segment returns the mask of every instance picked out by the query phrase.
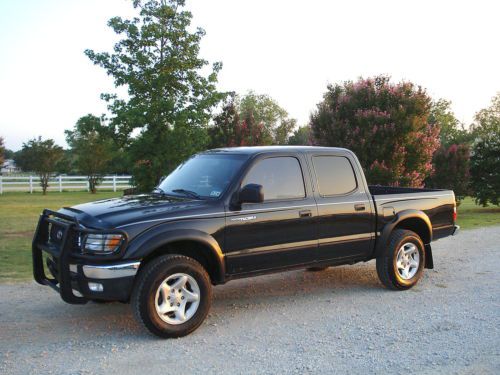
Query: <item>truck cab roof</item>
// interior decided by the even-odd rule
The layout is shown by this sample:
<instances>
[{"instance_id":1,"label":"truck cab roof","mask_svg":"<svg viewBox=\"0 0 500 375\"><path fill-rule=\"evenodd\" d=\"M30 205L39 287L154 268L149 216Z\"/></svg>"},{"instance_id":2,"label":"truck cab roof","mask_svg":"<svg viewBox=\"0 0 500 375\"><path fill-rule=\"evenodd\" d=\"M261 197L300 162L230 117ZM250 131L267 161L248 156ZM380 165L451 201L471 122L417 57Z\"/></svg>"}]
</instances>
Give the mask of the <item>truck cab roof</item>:
<instances>
[{"instance_id":1,"label":"truck cab roof","mask_svg":"<svg viewBox=\"0 0 500 375\"><path fill-rule=\"evenodd\" d=\"M350 153L352 152L344 148L331 147L313 146L283 146L273 145L271 146L258 146L236 147L219 148L205 151L205 153L233 153L250 155L254 154L265 153L273 153L294 152L299 153L316 152L331 152L333 151L346 153Z\"/></svg>"}]
</instances>

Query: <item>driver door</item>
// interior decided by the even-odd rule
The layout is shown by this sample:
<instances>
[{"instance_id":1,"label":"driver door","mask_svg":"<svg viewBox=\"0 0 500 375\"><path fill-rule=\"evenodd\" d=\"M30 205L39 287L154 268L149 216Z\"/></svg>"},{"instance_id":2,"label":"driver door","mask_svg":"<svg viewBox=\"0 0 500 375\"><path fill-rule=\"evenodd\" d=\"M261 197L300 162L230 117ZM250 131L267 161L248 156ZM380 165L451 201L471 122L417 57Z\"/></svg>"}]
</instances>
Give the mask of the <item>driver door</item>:
<instances>
[{"instance_id":1,"label":"driver door","mask_svg":"<svg viewBox=\"0 0 500 375\"><path fill-rule=\"evenodd\" d=\"M242 274L276 269L313 262L317 253L318 242L316 232L317 207L308 180L304 178L304 161L294 155L288 156L269 156L256 160L247 172L241 183L240 187L251 183L263 186L264 199L263 203L243 203L239 211L226 211L225 249L227 272L231 274Z\"/></svg>"}]
</instances>

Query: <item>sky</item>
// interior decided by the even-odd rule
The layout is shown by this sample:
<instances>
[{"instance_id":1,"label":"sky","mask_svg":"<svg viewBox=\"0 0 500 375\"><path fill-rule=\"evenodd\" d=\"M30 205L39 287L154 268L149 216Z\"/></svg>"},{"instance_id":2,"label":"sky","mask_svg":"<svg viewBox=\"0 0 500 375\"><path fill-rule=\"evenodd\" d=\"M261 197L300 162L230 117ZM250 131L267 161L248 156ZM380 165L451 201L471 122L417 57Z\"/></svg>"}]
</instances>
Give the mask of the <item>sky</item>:
<instances>
[{"instance_id":1,"label":"sky","mask_svg":"<svg viewBox=\"0 0 500 375\"><path fill-rule=\"evenodd\" d=\"M219 90L244 93L250 90L271 96L301 125L306 124L329 84L386 73L395 81L408 80L424 87L434 99L443 98L452 101L452 108L458 119L468 125L477 111L488 106L492 97L500 91L500 1L427 1L351 0L347 1L319 0L298 1L290 0L186 0L186 6L193 14L193 25L205 28L206 34L201 46L201 57L213 62L222 60L223 68L219 76ZM106 106L100 99L100 92L115 92L112 79L99 67L93 65L82 52L88 48L98 51L110 51L117 38L105 23L113 16L131 17L135 14L129 0L0 0L0 136L4 137L7 148L17 150L28 140L36 136L55 139L58 144L65 146L64 130L73 127L78 118L88 113L99 115L106 112Z\"/></svg>"}]
</instances>

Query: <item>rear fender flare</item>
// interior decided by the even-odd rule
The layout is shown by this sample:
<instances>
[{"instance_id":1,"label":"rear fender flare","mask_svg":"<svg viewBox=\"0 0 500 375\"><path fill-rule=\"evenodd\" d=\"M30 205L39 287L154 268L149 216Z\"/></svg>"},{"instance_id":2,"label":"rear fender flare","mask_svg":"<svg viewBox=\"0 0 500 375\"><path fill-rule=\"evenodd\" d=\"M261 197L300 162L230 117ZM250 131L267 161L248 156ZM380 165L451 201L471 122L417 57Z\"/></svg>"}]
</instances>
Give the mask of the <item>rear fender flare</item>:
<instances>
[{"instance_id":1,"label":"rear fender flare","mask_svg":"<svg viewBox=\"0 0 500 375\"><path fill-rule=\"evenodd\" d=\"M426 225L428 232L429 238L428 236L429 242L422 239L425 244L432 242L432 225L430 220L428 216L422 211L413 209L409 209L397 213L393 220L385 225L379 237L376 242L375 257L377 257L382 254L384 250L388 243L390 236L395 228L403 221L409 219L417 219L422 221Z\"/></svg>"}]
</instances>

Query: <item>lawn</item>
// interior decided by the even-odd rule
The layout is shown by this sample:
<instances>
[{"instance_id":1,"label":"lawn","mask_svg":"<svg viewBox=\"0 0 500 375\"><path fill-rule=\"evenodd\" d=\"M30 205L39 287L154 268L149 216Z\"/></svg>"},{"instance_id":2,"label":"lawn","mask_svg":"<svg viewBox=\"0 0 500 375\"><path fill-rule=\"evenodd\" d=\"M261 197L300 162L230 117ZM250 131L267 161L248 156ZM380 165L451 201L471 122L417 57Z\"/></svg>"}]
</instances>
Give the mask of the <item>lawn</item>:
<instances>
[{"instance_id":1,"label":"lawn","mask_svg":"<svg viewBox=\"0 0 500 375\"><path fill-rule=\"evenodd\" d=\"M63 206L68 206L99 199L105 199L121 195L121 192L99 192L94 195L84 192L65 192L61 193L51 192L44 196L40 193L29 194L25 193L6 193L0 196L0 281L8 281L23 280L31 278L31 241L38 217L43 208L57 209ZM458 208L458 223L462 229L468 229L492 225L500 225L500 207L482 207L475 205L472 199L466 198Z\"/></svg>"},{"instance_id":2,"label":"lawn","mask_svg":"<svg viewBox=\"0 0 500 375\"><path fill-rule=\"evenodd\" d=\"M122 192L99 192L92 194L85 192L49 192L45 197L40 193L21 193L13 192L0 195L0 281L7 281L27 279L32 276L31 247L31 241L39 215L44 208L58 209L62 206L70 206L85 202L119 196Z\"/></svg>"}]
</instances>

